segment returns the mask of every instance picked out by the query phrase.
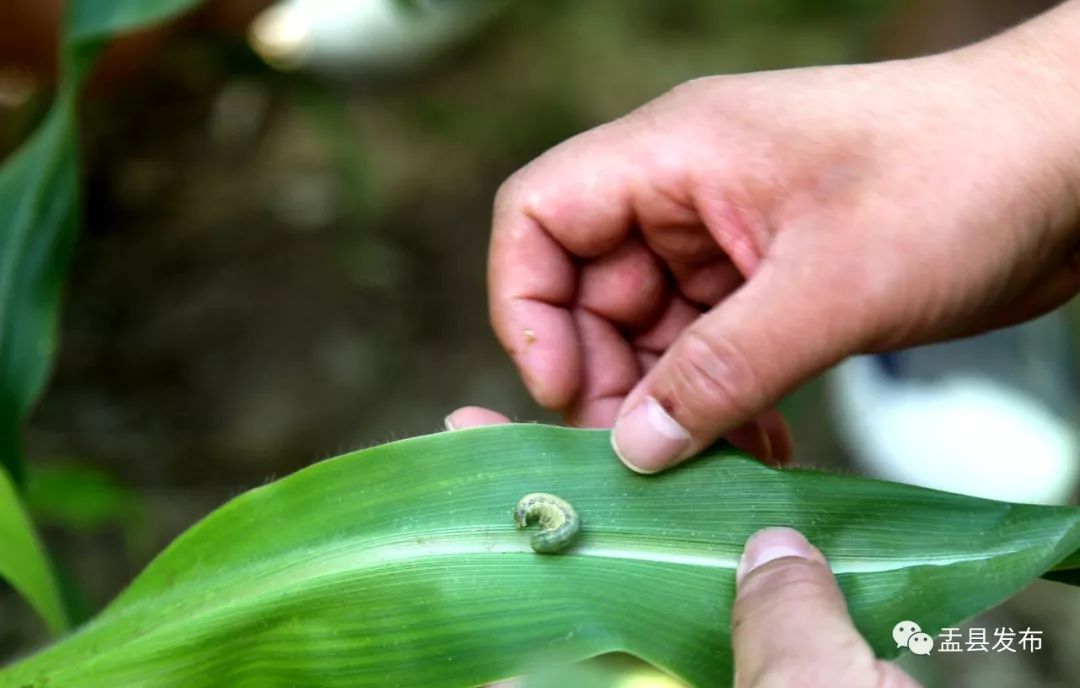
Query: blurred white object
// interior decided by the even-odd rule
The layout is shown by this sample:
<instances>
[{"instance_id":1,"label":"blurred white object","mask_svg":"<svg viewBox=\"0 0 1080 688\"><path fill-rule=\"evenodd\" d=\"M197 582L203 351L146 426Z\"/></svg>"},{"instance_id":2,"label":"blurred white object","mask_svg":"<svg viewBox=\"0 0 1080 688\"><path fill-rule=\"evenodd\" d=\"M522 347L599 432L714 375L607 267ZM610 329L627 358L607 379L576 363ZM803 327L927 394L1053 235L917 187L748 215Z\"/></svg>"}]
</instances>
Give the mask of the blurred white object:
<instances>
[{"instance_id":1,"label":"blurred white object","mask_svg":"<svg viewBox=\"0 0 1080 688\"><path fill-rule=\"evenodd\" d=\"M281 0L258 16L252 24L249 34L252 47L271 65L284 69L302 68L344 75L378 74L405 71L427 64L445 49L467 37L495 15L506 3L502 0Z\"/></svg>"},{"instance_id":2,"label":"blurred white object","mask_svg":"<svg viewBox=\"0 0 1080 688\"><path fill-rule=\"evenodd\" d=\"M1055 313L1032 323L975 338L884 355L855 357L841 364L829 375L829 386L840 438L866 472L886 479L999 500L1032 503L1067 503L1075 492L1080 471L1080 439L1076 429L1075 354L1070 348L1063 317Z\"/></svg>"}]
</instances>

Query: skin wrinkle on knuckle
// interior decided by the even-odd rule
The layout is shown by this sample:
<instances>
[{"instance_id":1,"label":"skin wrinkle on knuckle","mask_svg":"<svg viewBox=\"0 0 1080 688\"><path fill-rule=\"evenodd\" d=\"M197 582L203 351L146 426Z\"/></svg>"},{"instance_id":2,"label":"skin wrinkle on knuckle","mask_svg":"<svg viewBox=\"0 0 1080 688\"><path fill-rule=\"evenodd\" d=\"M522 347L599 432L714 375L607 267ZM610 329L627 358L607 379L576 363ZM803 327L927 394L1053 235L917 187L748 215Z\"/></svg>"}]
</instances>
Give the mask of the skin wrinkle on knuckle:
<instances>
[{"instance_id":1,"label":"skin wrinkle on knuckle","mask_svg":"<svg viewBox=\"0 0 1080 688\"><path fill-rule=\"evenodd\" d=\"M695 425L707 422L714 412L730 410L732 417L746 418L753 414L755 404L748 396L755 388L755 378L745 360L736 347L722 340L707 337L699 332L690 330L685 333L682 344L672 360L672 376L670 410L677 419ZM694 413L695 417L687 418L687 413ZM703 410L707 416L699 417Z\"/></svg>"},{"instance_id":2,"label":"skin wrinkle on knuckle","mask_svg":"<svg viewBox=\"0 0 1080 688\"><path fill-rule=\"evenodd\" d=\"M545 229L549 226L552 213L557 210L558 204L549 193L544 191L545 185L536 183L541 180L530 179L538 176L537 160L517 171L502 183L495 194L494 208L497 216L517 214L526 218L537 226Z\"/></svg>"},{"instance_id":3,"label":"skin wrinkle on knuckle","mask_svg":"<svg viewBox=\"0 0 1080 688\"><path fill-rule=\"evenodd\" d=\"M676 107L686 105L693 107L699 103L705 91L709 89L711 85L717 83L718 77L712 76L690 78L673 86L652 102L671 107Z\"/></svg>"}]
</instances>

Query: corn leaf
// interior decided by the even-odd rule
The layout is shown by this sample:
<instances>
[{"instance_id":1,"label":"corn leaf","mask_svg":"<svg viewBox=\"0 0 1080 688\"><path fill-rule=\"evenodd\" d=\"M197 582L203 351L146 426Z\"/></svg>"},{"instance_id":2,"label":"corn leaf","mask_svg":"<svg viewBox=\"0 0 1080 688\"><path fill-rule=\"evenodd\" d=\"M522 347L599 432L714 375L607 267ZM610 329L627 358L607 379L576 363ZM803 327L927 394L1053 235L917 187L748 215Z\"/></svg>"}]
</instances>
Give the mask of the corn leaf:
<instances>
[{"instance_id":1,"label":"corn leaf","mask_svg":"<svg viewBox=\"0 0 1080 688\"><path fill-rule=\"evenodd\" d=\"M71 97L60 97L41 126L0 169L0 341L0 461L17 483L23 479L19 434L22 421L43 384L55 343L56 321L61 284L74 243L78 191L76 153L73 131L73 106Z\"/></svg>"},{"instance_id":2,"label":"corn leaf","mask_svg":"<svg viewBox=\"0 0 1080 688\"><path fill-rule=\"evenodd\" d=\"M160 21L196 4L198 0L76 0L68 2L62 59L64 73L57 98L40 128L0 167L0 463L20 485L26 476L19 441L19 429L43 385L54 353L61 289L76 237L79 199L75 111L75 102L80 83L92 65L103 40L110 35Z\"/></svg>"},{"instance_id":3,"label":"corn leaf","mask_svg":"<svg viewBox=\"0 0 1080 688\"><path fill-rule=\"evenodd\" d=\"M59 633L66 629L67 621L62 599L43 549L10 479L4 471L0 470L0 543L0 577L5 579L29 602L45 621L52 633Z\"/></svg>"},{"instance_id":4,"label":"corn leaf","mask_svg":"<svg viewBox=\"0 0 1080 688\"><path fill-rule=\"evenodd\" d=\"M163 21L183 12L198 4L201 0L78 0L72 3L67 15L67 33L70 42L81 42L94 40L129 31Z\"/></svg>"},{"instance_id":5,"label":"corn leaf","mask_svg":"<svg viewBox=\"0 0 1080 688\"><path fill-rule=\"evenodd\" d=\"M63 642L0 673L0 686L81 686L469 686L615 650L635 655L696 686L724 685L732 675L729 627L736 563L747 536L767 525L791 525L803 531L830 558L859 627L882 658L897 654L890 630L898 620L913 619L931 634L997 604L1080 549L1080 509L999 503L857 477L768 468L723 448L669 473L647 477L630 473L612 456L607 432L520 425L451 432L396 442L329 460L236 498L180 537L99 617ZM583 522L582 538L572 548L554 556L533 553L528 532L516 530L510 512L519 497L534 490L558 494L575 506Z\"/></svg>"},{"instance_id":6,"label":"corn leaf","mask_svg":"<svg viewBox=\"0 0 1080 688\"><path fill-rule=\"evenodd\" d=\"M19 499L15 486L23 477L20 441L20 426L45 378L54 344L60 285L74 241L77 186L72 97L60 95L43 124L0 169L0 320L0 577L8 581L36 610L55 634L67 628L63 604L45 552Z\"/></svg>"},{"instance_id":7,"label":"corn leaf","mask_svg":"<svg viewBox=\"0 0 1080 688\"><path fill-rule=\"evenodd\" d=\"M55 348L62 286L77 236L79 191L75 112L77 92L102 43L111 33L158 21L194 4L196 0L73 0L67 4L66 28L62 50L63 77L54 103L41 125L0 167L0 473L4 473L0 499L0 572L31 604L55 632L63 629L66 623L56 585L43 549L24 512L12 485L21 486L26 478L21 445L21 427L45 383Z\"/></svg>"}]
</instances>

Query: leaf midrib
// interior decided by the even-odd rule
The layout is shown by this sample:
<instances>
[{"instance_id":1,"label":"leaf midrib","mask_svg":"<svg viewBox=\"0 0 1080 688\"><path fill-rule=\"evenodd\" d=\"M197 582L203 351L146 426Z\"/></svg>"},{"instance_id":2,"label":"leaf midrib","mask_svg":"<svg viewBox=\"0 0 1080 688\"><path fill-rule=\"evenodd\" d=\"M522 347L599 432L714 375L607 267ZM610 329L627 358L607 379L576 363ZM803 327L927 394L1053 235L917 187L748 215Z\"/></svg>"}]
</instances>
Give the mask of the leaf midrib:
<instances>
[{"instance_id":1,"label":"leaf midrib","mask_svg":"<svg viewBox=\"0 0 1080 688\"><path fill-rule=\"evenodd\" d=\"M621 537L612 533L593 536L593 540L609 540L611 544L592 543L579 546L558 555L538 555L531 550L526 534L513 531L504 533L462 534L460 529L427 532L419 536L389 538L381 544L356 551L354 538L334 548L316 550L303 557L295 550L284 552L258 565L262 580L250 580L232 595L221 595L221 591L238 585L253 568L233 569L238 575L219 578L215 586L203 574L193 575L191 581L165 591L157 590L148 598L108 610L96 621L77 634L89 633L99 624L111 625L123 618L135 616L150 607L159 613L173 602L198 597L198 607L186 615L175 609L155 623L153 630L139 638L181 629L213 616L226 608L233 609L259 605L264 599L280 599L283 592L300 583L307 585L382 567L449 557L497 555L583 557L709 568L734 572L738 563L738 554L689 554L676 548L619 546L635 536L629 532ZM883 573L922 566L950 566L1017 554L1025 549L995 549L961 556L882 559L832 557L832 570L837 574Z\"/></svg>"}]
</instances>

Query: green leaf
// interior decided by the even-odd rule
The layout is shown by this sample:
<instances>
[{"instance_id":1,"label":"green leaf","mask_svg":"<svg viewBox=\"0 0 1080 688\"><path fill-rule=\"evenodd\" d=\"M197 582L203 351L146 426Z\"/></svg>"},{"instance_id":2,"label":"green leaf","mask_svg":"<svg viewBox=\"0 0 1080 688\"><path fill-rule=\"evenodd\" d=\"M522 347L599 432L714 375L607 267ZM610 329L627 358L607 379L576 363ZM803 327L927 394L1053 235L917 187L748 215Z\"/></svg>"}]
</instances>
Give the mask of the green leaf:
<instances>
[{"instance_id":1,"label":"green leaf","mask_svg":"<svg viewBox=\"0 0 1080 688\"><path fill-rule=\"evenodd\" d=\"M24 476L20 445L20 428L46 377L55 345L60 292L75 239L78 195L77 163L73 121L74 99L69 93L60 96L41 126L0 169L0 352L0 461L18 484Z\"/></svg>"},{"instance_id":2,"label":"green leaf","mask_svg":"<svg viewBox=\"0 0 1080 688\"><path fill-rule=\"evenodd\" d=\"M56 586L43 551L12 490L12 484L21 485L26 477L20 438L22 424L43 387L55 349L61 290L77 234L79 192L75 113L78 86L90 68L101 44L110 34L164 18L196 3L192 0L78 0L68 3L67 26L62 57L64 74L52 108L39 128L0 168L0 465L5 493L1 493L0 529L13 543L0 548L0 572L43 616L54 632L66 626Z\"/></svg>"},{"instance_id":3,"label":"green leaf","mask_svg":"<svg viewBox=\"0 0 1080 688\"><path fill-rule=\"evenodd\" d=\"M82 41L98 39L129 31L166 20L198 4L200 0L79 0L71 4L67 17L67 33L69 41Z\"/></svg>"},{"instance_id":4,"label":"green leaf","mask_svg":"<svg viewBox=\"0 0 1080 688\"><path fill-rule=\"evenodd\" d=\"M64 82L41 126L0 167L0 537L0 574L35 608L55 634L67 628L63 601L44 551L14 489L26 479L21 444L21 427L45 381L55 347L61 289L76 237L78 198L77 146L75 139L75 81ZM64 63L76 58L74 50Z\"/></svg>"},{"instance_id":5,"label":"green leaf","mask_svg":"<svg viewBox=\"0 0 1080 688\"><path fill-rule=\"evenodd\" d=\"M53 633L59 633L66 629L67 621L61 597L44 551L34 531L31 523L7 474L0 469L0 572L0 576L8 581L39 613Z\"/></svg>"},{"instance_id":6,"label":"green leaf","mask_svg":"<svg viewBox=\"0 0 1080 688\"><path fill-rule=\"evenodd\" d=\"M51 465L31 470L25 493L25 499L30 511L38 522L58 525L75 530L91 530L114 524L131 527L138 523L140 510L140 499L137 493L121 485L107 473L78 465Z\"/></svg>"},{"instance_id":7,"label":"green leaf","mask_svg":"<svg viewBox=\"0 0 1080 688\"><path fill-rule=\"evenodd\" d=\"M93 63L102 39L111 34L158 21L196 4L196 0L80 0L69 3L64 55L64 78L54 105L38 130L0 168L0 463L20 485L26 477L19 442L20 428L33 402L42 389L54 352L61 289L76 236L78 217L78 160L75 139L75 102L79 84Z\"/></svg>"},{"instance_id":8,"label":"green leaf","mask_svg":"<svg viewBox=\"0 0 1080 688\"><path fill-rule=\"evenodd\" d=\"M729 626L736 563L747 536L767 525L799 527L829 557L860 629L883 658L897 654L890 632L897 620L913 619L932 634L1003 601L1080 547L1080 509L1006 504L850 476L768 468L726 449L657 477L632 474L614 459L606 432L519 425L460 431L396 442L330 460L236 498L180 537L97 619L63 642L0 673L0 685L99 686L469 686L529 672L530 667L621 651L637 656L697 686L723 685L732 673ZM510 510L521 496L534 490L558 494L576 507L584 526L577 546L559 555L538 555L529 548L530 533L515 530Z\"/></svg>"},{"instance_id":9,"label":"green leaf","mask_svg":"<svg viewBox=\"0 0 1080 688\"><path fill-rule=\"evenodd\" d=\"M1044 578L1077 586L1080 586L1080 548L1078 550L1061 562L1050 572L1044 575Z\"/></svg>"},{"instance_id":10,"label":"green leaf","mask_svg":"<svg viewBox=\"0 0 1080 688\"><path fill-rule=\"evenodd\" d=\"M57 98L42 125L0 168L0 463L20 486L26 477L19 440L20 427L44 384L55 347L61 289L76 238L78 219L78 153L75 138L75 102L79 84L90 68L104 37L163 19L195 4L197 0L78 0L68 4L64 57L64 77Z\"/></svg>"}]
</instances>

